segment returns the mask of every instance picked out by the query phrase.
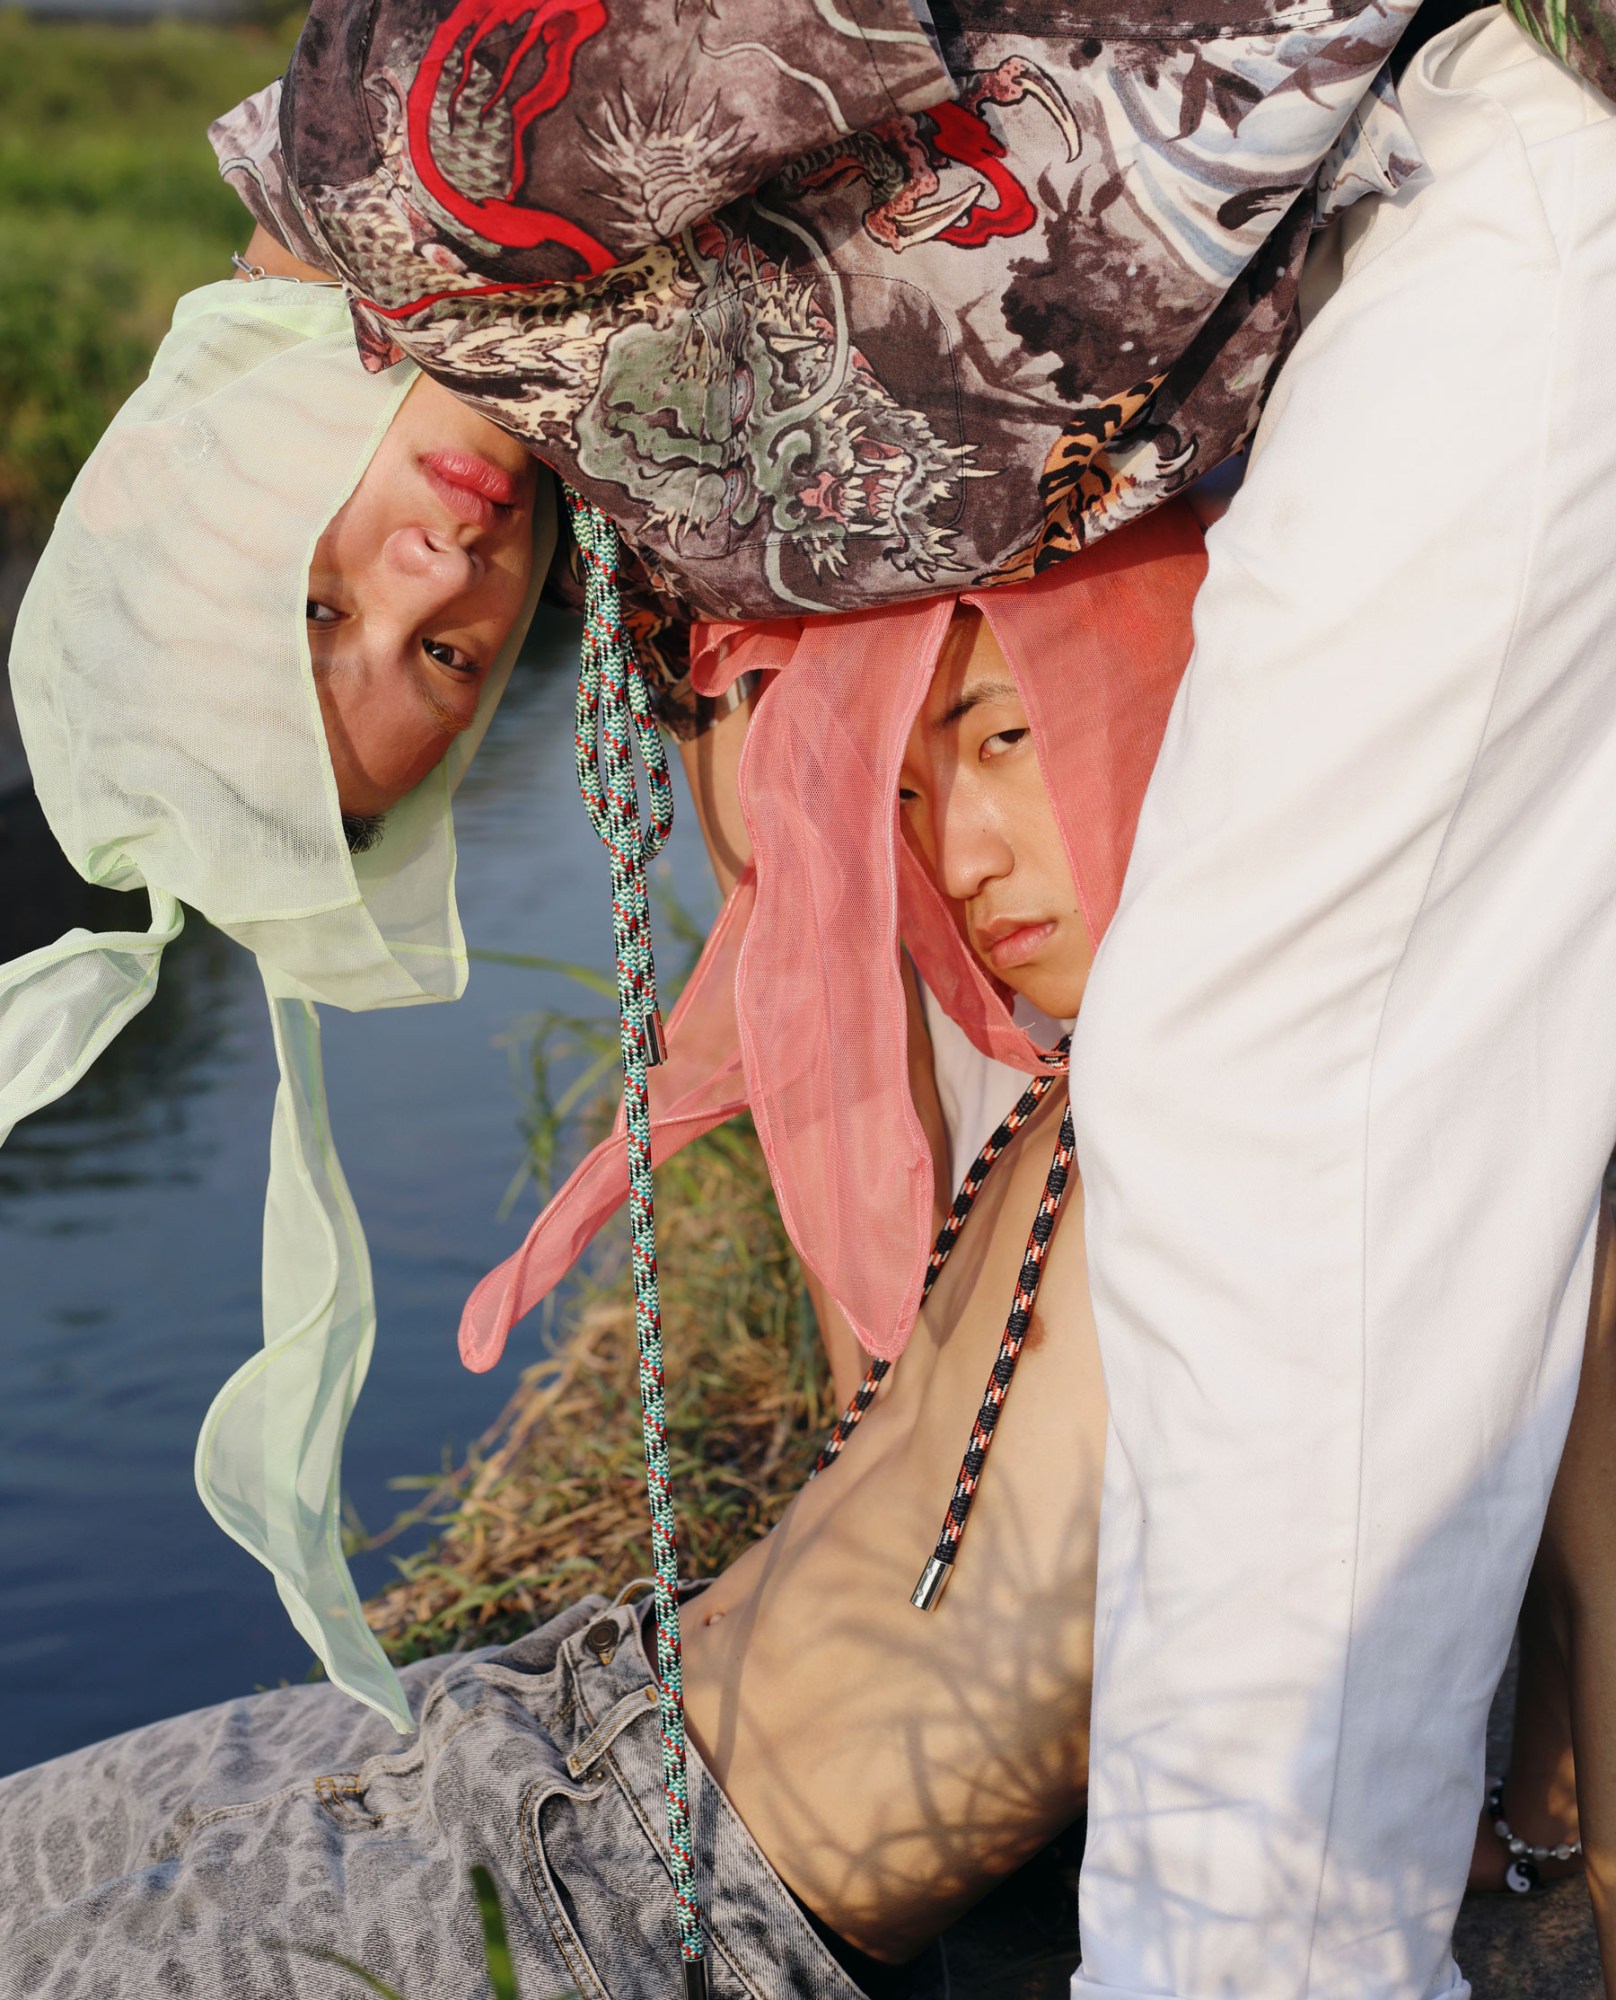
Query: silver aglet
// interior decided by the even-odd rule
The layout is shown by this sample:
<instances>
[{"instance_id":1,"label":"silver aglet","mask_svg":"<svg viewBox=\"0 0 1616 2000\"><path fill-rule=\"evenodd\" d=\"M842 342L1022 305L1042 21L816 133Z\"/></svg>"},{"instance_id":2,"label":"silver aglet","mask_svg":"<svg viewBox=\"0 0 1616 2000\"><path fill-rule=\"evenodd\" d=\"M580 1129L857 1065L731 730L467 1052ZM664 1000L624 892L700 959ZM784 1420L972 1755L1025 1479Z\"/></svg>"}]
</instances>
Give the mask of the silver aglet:
<instances>
[{"instance_id":1,"label":"silver aglet","mask_svg":"<svg viewBox=\"0 0 1616 2000\"><path fill-rule=\"evenodd\" d=\"M936 1609L952 1571L952 1565L934 1555L928 1562L911 1596L911 1603L914 1608L924 1611Z\"/></svg>"},{"instance_id":2,"label":"silver aglet","mask_svg":"<svg viewBox=\"0 0 1616 2000\"><path fill-rule=\"evenodd\" d=\"M685 2000L709 2000L709 1986L707 1960L705 1956L699 1959L683 1959L684 1992Z\"/></svg>"},{"instance_id":3,"label":"silver aglet","mask_svg":"<svg viewBox=\"0 0 1616 2000\"><path fill-rule=\"evenodd\" d=\"M643 1018L647 1047L646 1059L647 1067L659 1066L667 1060L667 1046L662 1016L659 1008L654 1008Z\"/></svg>"}]
</instances>

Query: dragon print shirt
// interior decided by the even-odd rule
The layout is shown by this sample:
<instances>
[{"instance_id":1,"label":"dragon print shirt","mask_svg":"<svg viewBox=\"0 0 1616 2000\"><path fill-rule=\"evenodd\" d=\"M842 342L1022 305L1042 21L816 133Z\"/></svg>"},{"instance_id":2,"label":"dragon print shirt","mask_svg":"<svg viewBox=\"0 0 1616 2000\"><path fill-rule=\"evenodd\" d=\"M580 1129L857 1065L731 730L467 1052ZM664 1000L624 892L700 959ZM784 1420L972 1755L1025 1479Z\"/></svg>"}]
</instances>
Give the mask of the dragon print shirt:
<instances>
[{"instance_id":1,"label":"dragon print shirt","mask_svg":"<svg viewBox=\"0 0 1616 2000\"><path fill-rule=\"evenodd\" d=\"M348 285L362 350L377 367L402 353L511 432L622 528L635 637L671 696L684 668L684 629L692 616L756 619L851 609L1032 574L1184 487L1245 442L1293 336L1301 256L1320 217L1363 192L1394 189L1421 168L1385 68L1414 0L1174 0L553 0L315 0L285 79L216 123L221 168L273 234Z\"/></svg>"}]
</instances>

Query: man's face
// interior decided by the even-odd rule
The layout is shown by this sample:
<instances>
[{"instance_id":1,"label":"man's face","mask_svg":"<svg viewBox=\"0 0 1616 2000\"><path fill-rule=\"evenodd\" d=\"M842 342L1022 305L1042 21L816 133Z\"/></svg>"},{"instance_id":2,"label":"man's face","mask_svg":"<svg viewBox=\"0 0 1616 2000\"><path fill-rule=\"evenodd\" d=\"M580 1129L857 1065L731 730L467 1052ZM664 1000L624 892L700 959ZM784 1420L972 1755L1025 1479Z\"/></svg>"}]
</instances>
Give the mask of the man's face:
<instances>
[{"instance_id":1,"label":"man's face","mask_svg":"<svg viewBox=\"0 0 1616 2000\"><path fill-rule=\"evenodd\" d=\"M356 490L319 539L309 574L307 618L315 677L343 814L364 820L386 812L441 761L455 735L472 723L486 676L501 652L526 599L531 567L536 464L522 445L425 377L411 389Z\"/></svg>"},{"instance_id":2,"label":"man's face","mask_svg":"<svg viewBox=\"0 0 1616 2000\"><path fill-rule=\"evenodd\" d=\"M952 624L929 693L910 734L899 783L903 830L951 907L962 936L990 973L1055 1019L1076 1016L1092 964L1093 949L1019 694L1010 669L980 612L963 608Z\"/></svg>"}]
</instances>

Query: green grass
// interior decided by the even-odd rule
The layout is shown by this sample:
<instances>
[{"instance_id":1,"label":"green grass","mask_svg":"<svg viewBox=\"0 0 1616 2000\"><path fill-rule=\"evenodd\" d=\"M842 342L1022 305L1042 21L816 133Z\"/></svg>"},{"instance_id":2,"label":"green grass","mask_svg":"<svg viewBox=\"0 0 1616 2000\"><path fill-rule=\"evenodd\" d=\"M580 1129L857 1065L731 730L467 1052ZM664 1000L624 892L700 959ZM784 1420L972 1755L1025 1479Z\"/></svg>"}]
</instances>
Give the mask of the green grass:
<instances>
[{"instance_id":1,"label":"green grass","mask_svg":"<svg viewBox=\"0 0 1616 2000\"><path fill-rule=\"evenodd\" d=\"M282 72L296 34L295 17L278 28L213 26L173 21L136 25L38 22L0 11L0 540L39 546L69 485L112 413L141 380L181 293L229 273L229 254L248 239L251 218L219 176L205 132L209 121Z\"/></svg>"}]
</instances>

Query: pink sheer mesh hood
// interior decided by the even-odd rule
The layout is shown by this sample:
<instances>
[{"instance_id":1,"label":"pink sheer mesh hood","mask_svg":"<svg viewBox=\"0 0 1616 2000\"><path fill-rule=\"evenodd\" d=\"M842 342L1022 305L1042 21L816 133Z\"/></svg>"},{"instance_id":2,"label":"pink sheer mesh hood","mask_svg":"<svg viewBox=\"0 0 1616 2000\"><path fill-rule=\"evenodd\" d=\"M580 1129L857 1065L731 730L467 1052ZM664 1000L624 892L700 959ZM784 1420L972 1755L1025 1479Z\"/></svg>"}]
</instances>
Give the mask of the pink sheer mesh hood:
<instances>
[{"instance_id":1,"label":"pink sheer mesh hood","mask_svg":"<svg viewBox=\"0 0 1616 2000\"><path fill-rule=\"evenodd\" d=\"M1012 1020L1012 998L969 951L929 875L898 832L898 782L905 749L958 602L981 608L1019 688L1087 927L1097 946L1116 909L1141 804L1191 646L1191 607L1206 565L1199 525L1184 505L1159 509L1033 581L837 618L698 628L695 676L699 690L716 694L750 669L769 673L741 757L740 790L754 858L729 898L668 1026L669 1060L650 1074L654 1159L660 1161L724 1119L751 1108L788 1234L874 1356L900 1354L914 1325L933 1229L934 1165L908 1085L900 939L932 993L980 1051L1030 1075L1049 1068L1048 1057ZM474 1370L493 1366L511 1326L551 1290L629 1191L621 1120L544 1209L521 1249L477 1286L461 1319L460 1354Z\"/></svg>"}]
</instances>

